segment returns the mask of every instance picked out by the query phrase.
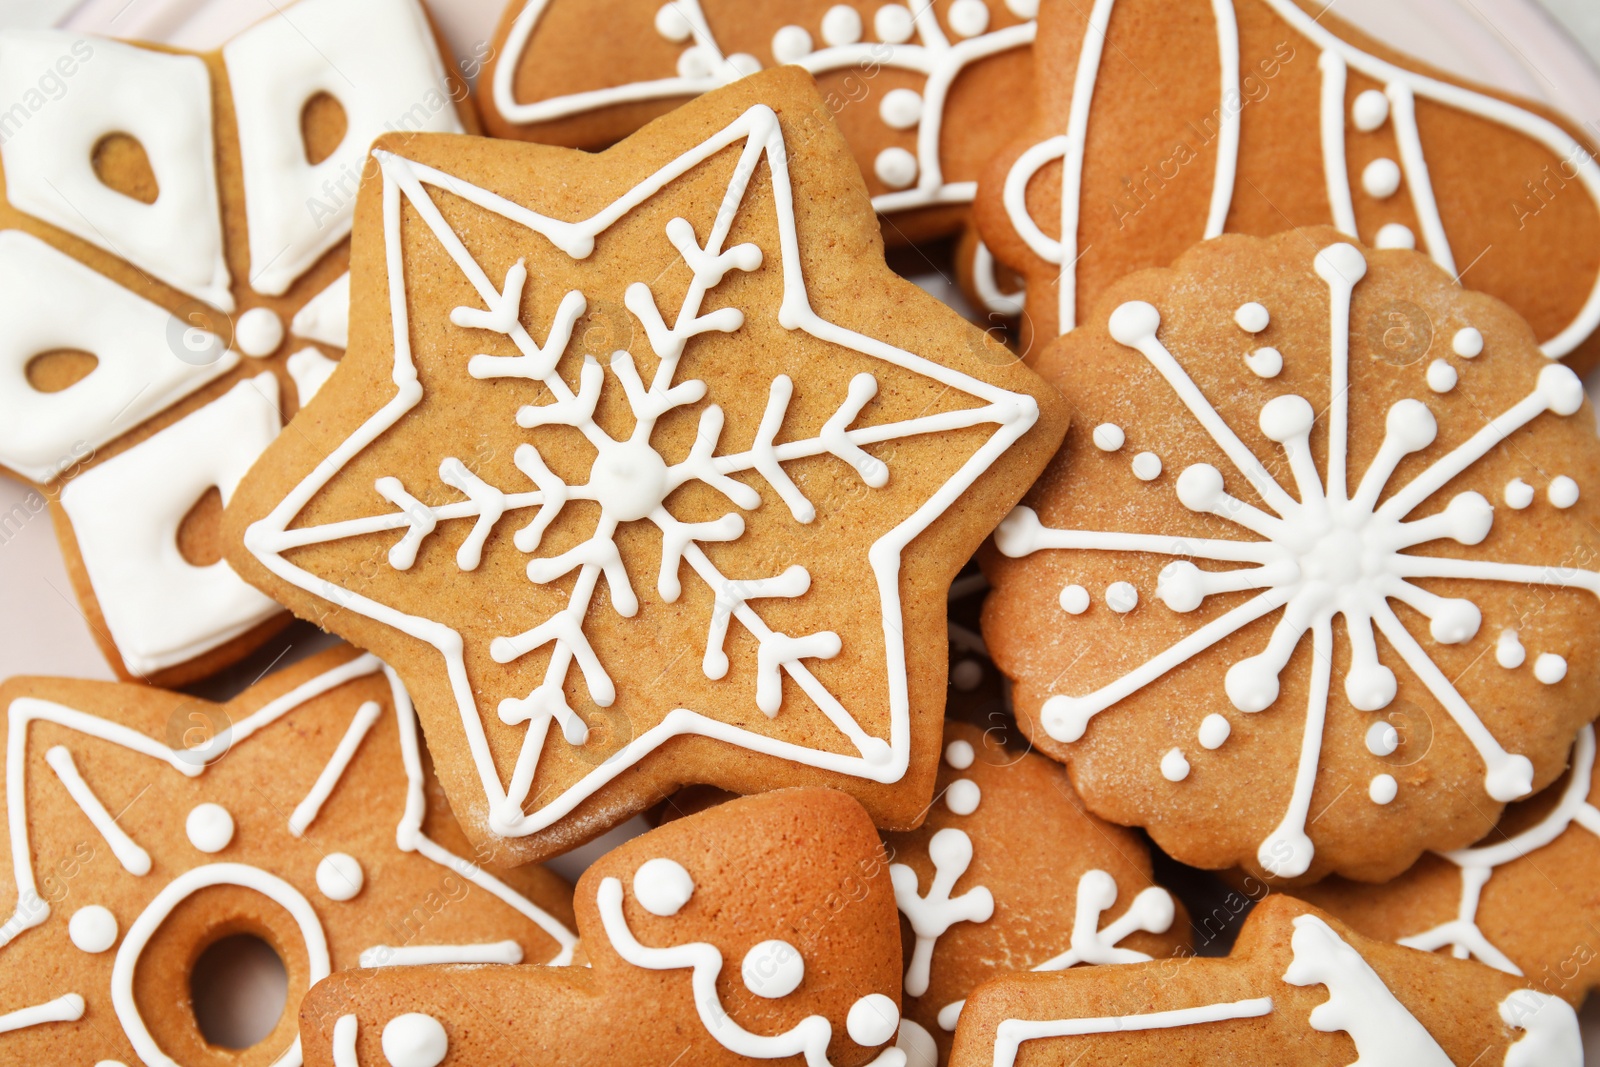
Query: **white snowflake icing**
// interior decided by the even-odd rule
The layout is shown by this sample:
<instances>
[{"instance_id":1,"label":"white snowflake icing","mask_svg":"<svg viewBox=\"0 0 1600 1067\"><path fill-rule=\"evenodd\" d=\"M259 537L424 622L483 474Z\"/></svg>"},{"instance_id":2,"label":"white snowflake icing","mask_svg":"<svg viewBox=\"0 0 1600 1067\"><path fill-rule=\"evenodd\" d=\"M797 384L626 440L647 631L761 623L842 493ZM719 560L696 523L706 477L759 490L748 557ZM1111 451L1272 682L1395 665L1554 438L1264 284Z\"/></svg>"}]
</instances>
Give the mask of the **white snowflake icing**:
<instances>
[{"instance_id":1,"label":"white snowflake icing","mask_svg":"<svg viewBox=\"0 0 1600 1067\"><path fill-rule=\"evenodd\" d=\"M910 714L902 643L888 644L889 738L870 735L802 661L838 654L841 641L829 631L793 636L770 629L751 602L804 594L811 579L800 565L775 574L730 577L714 566L701 545L736 540L745 530L739 511L761 505L761 493L730 475L749 471L763 478L798 523L812 522L816 509L784 471L787 462L828 454L849 465L869 488L887 485L891 470L863 447L907 437L989 425L995 431L926 503L869 549L887 633L900 633L899 553L1037 420L1037 403L827 321L812 310L802 274L782 129L771 109L758 105L588 219L567 223L525 208L452 175L392 154L380 152L394 310L395 396L245 536L247 548L285 580L434 645L446 658L455 697L491 812L491 829L504 836L523 836L548 826L673 735L694 734L872 781L897 782L908 767ZM510 338L519 356L474 356L466 369L476 379L515 377L542 383L555 401L519 409L516 422L524 428L563 427L586 438L597 454L586 482L571 486L552 472L533 443L521 444L513 459L534 488L509 492L486 484L447 457L439 475L467 498L437 507L425 506L393 478L379 479L378 491L397 511L291 530L294 517L335 474L421 401L423 391L410 350L398 229L403 201L415 210L482 298L485 308L458 307L450 318L458 327L490 330ZM728 669L722 639L734 619L759 643L755 704L770 717L781 710L780 672L790 676L856 750L847 755L787 742L679 707L531 815L524 812L551 722L559 723L568 744L583 744L588 730L566 702L562 684L575 665L596 705L610 706L617 686L585 636L583 622L602 576L617 614L630 618L639 605L613 538L620 524L642 521L657 527L664 546L656 589L667 602L678 598L682 562L715 594L702 670L716 680ZM624 297L660 363L646 385L628 353L617 353L608 365L636 420L625 441L607 434L591 418L608 370L587 357L575 393L555 371L588 300L575 290L562 299L541 345L517 316L527 268L518 263L497 288L442 216L427 187L443 188L524 227L575 260L589 256L599 235L672 182L731 145L743 148L714 223L702 244L690 221L676 217L665 235L694 275L681 307L665 317L643 281L629 286ZM474 567L491 528L513 512L532 512L513 540L536 584L577 572L568 607L531 630L494 639L491 656L506 663L545 645L553 649L543 685L498 707L503 722L529 724L510 783L503 784L490 756L459 633L442 623L405 614L308 572L283 557L295 547L403 529L389 562L405 570L440 521L473 517L474 529L455 561L463 570ZM833 415L814 436L775 444L796 385L785 375L772 378L766 409L749 450L718 454L724 414L715 403L702 409L697 439L686 460L669 465L650 442L662 414L707 396L704 381L674 381L686 344L700 333L738 331L745 319L737 308L702 313L702 301L729 271L754 271L771 259L783 275L779 324L930 379L979 402L977 406L851 429L878 386L872 373L857 374ZM770 170L780 247L772 256L751 244L723 247L763 158ZM572 499L598 502L601 513L589 540L555 557L538 556L543 532ZM672 489L692 480L717 490L732 507L716 521L686 524L663 504Z\"/></svg>"},{"instance_id":2,"label":"white snowflake icing","mask_svg":"<svg viewBox=\"0 0 1600 1067\"><path fill-rule=\"evenodd\" d=\"M1265 403L1259 416L1262 433L1283 447L1299 498L1286 490L1230 428L1157 336L1161 313L1148 303L1130 302L1116 309L1109 322L1112 338L1146 357L1269 510L1264 511L1227 492L1225 474L1208 464L1190 466L1175 480L1174 491L1185 508L1236 524L1259 540L1217 540L1045 528L1031 508L1018 507L997 532L997 546L1010 557L1057 549L1142 552L1181 557L1160 572L1157 595L1172 611L1192 612L1213 594L1256 590L1252 599L1209 622L1113 682L1084 696L1052 695L1042 707L1041 722L1052 738L1066 743L1080 739L1092 717L1259 618L1282 611L1267 647L1229 667L1224 689L1240 712L1262 712L1277 701L1280 675L1308 630L1314 647L1306 724L1292 795L1281 823L1259 847L1258 861L1273 874L1291 878L1308 870L1314 850L1305 828L1317 772L1330 685L1334 618L1343 614L1352 657L1343 681L1348 701L1359 710L1379 712L1396 697L1397 678L1378 660L1376 634L1380 633L1461 729L1485 762L1485 789L1494 800L1511 801L1530 792L1534 770L1528 758L1507 752L1395 613L1388 601L1404 602L1430 620L1429 635L1440 644L1462 644L1478 634L1482 612L1470 600L1442 598L1412 583L1419 578L1463 579L1586 589L1600 596L1600 574L1582 570L1408 554L1407 549L1445 539L1476 546L1490 533L1494 509L1479 492L1461 492L1438 514L1411 521L1412 513L1511 434L1547 411L1570 417L1584 401L1582 384L1571 370L1555 362L1544 367L1526 396L1378 504L1400 460L1433 444L1438 426L1427 403L1405 398L1389 409L1385 440L1352 494L1347 488L1349 316L1353 290L1366 273L1366 260L1355 246L1334 243L1316 255L1315 270L1329 288L1331 326L1328 470L1318 471L1308 441L1315 413L1309 401L1289 393ZM1243 565L1236 569L1203 571L1189 558Z\"/></svg>"}]
</instances>

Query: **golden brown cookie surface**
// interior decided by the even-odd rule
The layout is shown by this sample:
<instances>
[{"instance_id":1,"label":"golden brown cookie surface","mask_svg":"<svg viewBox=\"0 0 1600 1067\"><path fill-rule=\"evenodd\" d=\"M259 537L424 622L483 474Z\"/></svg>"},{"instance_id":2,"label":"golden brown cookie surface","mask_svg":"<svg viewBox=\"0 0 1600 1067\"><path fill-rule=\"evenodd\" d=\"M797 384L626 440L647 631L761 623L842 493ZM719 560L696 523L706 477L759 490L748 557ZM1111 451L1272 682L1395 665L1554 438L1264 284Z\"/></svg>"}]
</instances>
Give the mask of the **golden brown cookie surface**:
<instances>
[{"instance_id":1,"label":"golden brown cookie surface","mask_svg":"<svg viewBox=\"0 0 1600 1067\"><path fill-rule=\"evenodd\" d=\"M1197 246L1171 270L1140 272L1112 289L1094 318L1046 353L1042 365L1076 409L1065 447L1022 506L1001 526L986 564L996 589L985 606L984 633L996 661L1014 680L1018 718L1042 751L1066 762L1089 809L1114 822L1144 826L1175 859L1310 880L1332 871L1377 882L1402 872L1424 848L1460 848L1485 834L1504 803L1527 796L1559 776L1572 738L1595 714L1592 644L1599 618L1594 509L1600 450L1578 377L1538 351L1525 324L1496 300L1461 290L1418 253L1365 251L1322 228L1264 239L1229 236Z\"/></svg>"},{"instance_id":2,"label":"golden brown cookie surface","mask_svg":"<svg viewBox=\"0 0 1600 1067\"><path fill-rule=\"evenodd\" d=\"M301 1026L308 1065L554 1063L580 1067L638 1067L673 1062L720 1065L766 1062L855 1065L903 1062L891 1047L900 1021L898 928L885 855L871 821L858 803L832 790L793 789L739 799L664 825L605 854L580 879L575 902L587 967L403 968L340 975L316 988L302 1007Z\"/></svg>"},{"instance_id":3,"label":"golden brown cookie surface","mask_svg":"<svg viewBox=\"0 0 1600 1067\"><path fill-rule=\"evenodd\" d=\"M0 687L7 741L5 833L17 862L0 895L7 919L0 929L0 1058L9 1063L113 1062L256 1063L275 1060L295 1043L297 1005L307 989L333 971L428 961L535 962L569 959L575 944L568 886L540 867L493 875L479 867L429 778L406 692L374 657L339 649L279 672L225 705L141 686L21 677ZM192 1009L191 972L207 947L235 934L255 935L279 953L288 973L288 1010L258 1046L226 1051L206 1043Z\"/></svg>"},{"instance_id":4,"label":"golden brown cookie surface","mask_svg":"<svg viewBox=\"0 0 1600 1067\"><path fill-rule=\"evenodd\" d=\"M857 795L884 827L914 826L931 791L945 681L944 596L955 573L1042 467L1064 427L1053 391L999 346L883 266L881 238L847 150L803 71L768 71L702 98L600 156L511 142L427 137L386 139L357 216L351 352L315 402L259 464L227 513L230 562L294 609L396 663L414 694L446 787L469 833L501 858L525 860L567 849L644 809L681 783L701 782L748 793L784 784L831 784Z\"/></svg>"}]
</instances>

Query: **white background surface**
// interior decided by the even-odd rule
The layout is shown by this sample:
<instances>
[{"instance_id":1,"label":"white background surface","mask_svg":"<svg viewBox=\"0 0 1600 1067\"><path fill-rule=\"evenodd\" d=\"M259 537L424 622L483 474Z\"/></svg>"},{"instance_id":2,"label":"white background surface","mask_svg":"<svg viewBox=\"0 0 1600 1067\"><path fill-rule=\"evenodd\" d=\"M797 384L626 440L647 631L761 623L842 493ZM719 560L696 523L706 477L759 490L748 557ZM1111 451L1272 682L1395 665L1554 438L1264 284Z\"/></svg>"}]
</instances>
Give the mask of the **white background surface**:
<instances>
[{"instance_id":1,"label":"white background surface","mask_svg":"<svg viewBox=\"0 0 1600 1067\"><path fill-rule=\"evenodd\" d=\"M1328 8L1386 41L1446 69L1549 103L1588 125L1592 140L1600 135L1600 0L1515 0L1332 0ZM23 673L112 678L73 599L47 511L26 505L30 489L0 477L0 517L19 504L37 513L20 527L0 528L0 678ZM215 48L231 34L279 9L274 0L0 0L0 26L40 27L59 24L119 36L157 40L198 49ZM242 983L234 987L236 1017L224 1020L223 1031L265 1033L283 1008L282 972L269 952L245 962ZM458 55L475 54L492 33L505 0L430 0L430 6ZM245 669L204 688L204 695L220 698L249 683L281 651L298 658L318 639L303 625ZM644 827L640 819L550 865L573 879L593 857ZM1600 1067L1600 998L1592 998L1584 1014L1588 1065ZM938 295L955 300L953 287L935 275L919 280ZM1589 382L1591 397L1600 393L1600 378Z\"/></svg>"}]
</instances>

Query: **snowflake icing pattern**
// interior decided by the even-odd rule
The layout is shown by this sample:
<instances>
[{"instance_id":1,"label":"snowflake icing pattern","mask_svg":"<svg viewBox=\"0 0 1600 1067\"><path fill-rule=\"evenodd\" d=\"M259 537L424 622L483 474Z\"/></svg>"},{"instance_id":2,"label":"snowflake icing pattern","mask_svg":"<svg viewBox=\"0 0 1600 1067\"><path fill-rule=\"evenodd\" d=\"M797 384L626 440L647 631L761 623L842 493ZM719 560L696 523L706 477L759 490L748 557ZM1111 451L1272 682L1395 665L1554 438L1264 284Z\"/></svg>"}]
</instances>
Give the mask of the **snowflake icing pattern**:
<instances>
[{"instance_id":1,"label":"snowflake icing pattern","mask_svg":"<svg viewBox=\"0 0 1600 1067\"><path fill-rule=\"evenodd\" d=\"M802 279L783 133L771 108L757 106L587 220L571 224L539 214L453 176L391 153L376 152L384 178L386 242L398 248L401 198L412 206L480 294L485 308L457 307L450 316L456 326L504 335L518 348L518 356L475 355L466 370L475 379L518 378L541 383L555 400L516 412L519 427L566 427L592 444L596 455L585 483L572 486L554 473L533 443L521 443L512 459L535 488L511 493L484 483L457 458L445 458L438 475L467 499L430 508L392 477L378 478L376 491L397 509L386 514L290 530L294 517L334 474L421 400L422 390L410 354L403 298L395 300L395 397L246 535L246 544L271 570L295 585L435 645L446 657L458 706L490 806L490 827L501 836L524 836L544 829L671 736L696 734L878 783L899 781L909 764L909 713L903 647L889 646L890 738L872 737L803 662L838 655L842 639L830 631L793 635L769 628L751 602L801 596L811 586L808 570L795 564L777 574L731 579L710 560L701 545L737 540L746 526L737 509L709 522L682 522L663 503L677 487L699 481L740 510L760 507L761 493L730 475L759 474L800 524L813 521L817 510L784 471L783 463L827 454L845 462L870 489L887 485L891 470L862 447L912 436L989 425L996 431L925 504L871 547L886 627L899 632L899 553L1034 424L1036 402L824 320L813 311ZM649 521L663 538L656 590L667 603L678 600L683 563L715 593L701 670L715 681L729 670L723 640L735 620L758 642L756 706L770 718L780 713L783 674L788 674L857 750L855 756L832 753L766 736L678 707L532 815L524 811L552 722L570 745L583 745L589 731L563 694L568 673L576 667L593 702L607 708L616 698L616 684L589 642L582 625L603 576L616 614L632 618L640 605L615 541L619 526ZM687 344L699 334L740 330L745 314L734 307L702 313L703 298L731 271L755 272L768 258L754 243L723 247L762 158L769 165L779 226L783 288L779 324L934 379L981 402L977 406L851 429L879 386L872 373L856 374L835 412L813 437L776 443L796 386L786 375L775 375L752 447L740 453L718 454L725 413L714 403L703 408L689 456L669 464L650 442L661 416L707 397L706 382L674 379ZM561 299L542 345L518 318L528 268L519 260L497 288L443 217L425 186L444 188L535 232L577 261L592 253L597 236L677 178L741 141L741 155L704 245L683 217L668 222L665 235L693 273L682 307L668 320L643 281L628 286L624 301L660 362L647 384L627 351L614 354L607 369L587 355L575 393L555 370L589 304L578 290ZM464 664L461 635L444 624L408 615L311 574L282 558L289 549L379 532L405 530L387 554L391 567L405 571L441 520L475 519L455 558L461 571L477 568L486 541L501 519L519 510L533 513L513 537L533 583L546 584L577 572L567 607L528 631L496 637L489 655L504 664L547 646L553 651L542 683L524 697L503 699L497 710L502 722L528 726L510 783L503 787L491 759ZM544 533L571 500L597 503L601 513L588 539L556 556L538 556ZM636 422L626 439L609 435L592 418L610 370ZM390 287L403 290L403 268L391 252Z\"/></svg>"},{"instance_id":2,"label":"snowflake icing pattern","mask_svg":"<svg viewBox=\"0 0 1600 1067\"><path fill-rule=\"evenodd\" d=\"M1429 406L1415 399L1400 400L1389 410L1384 441L1353 494L1347 489L1349 317L1353 291L1368 269L1364 256L1352 244L1333 244L1316 255L1315 271L1329 288L1331 315L1329 443L1326 473L1317 471L1308 440L1316 414L1308 400L1292 394L1277 396L1260 410L1262 433L1283 447L1299 498L1285 490L1220 416L1157 336L1162 317L1153 305L1135 301L1118 306L1108 322L1113 340L1144 355L1270 510L1270 514L1228 493L1224 475L1209 463L1189 466L1175 482L1183 507L1235 523L1261 540L1213 540L1046 528L1032 509L1019 506L997 531L997 547L1010 558L1056 549L1143 552L1244 565L1232 570L1206 571L1181 558L1160 572L1157 595L1174 612L1193 612L1211 595L1256 590L1251 600L1210 621L1113 682L1084 696L1052 695L1042 705L1041 725L1056 741L1076 742L1094 716L1249 624L1282 609L1266 649L1229 666L1224 687L1232 706L1247 714L1265 710L1278 699L1279 677L1308 630L1315 647L1305 729L1291 798L1284 818L1258 849L1263 868L1284 878L1308 871L1315 850L1305 829L1319 762L1331 677L1334 617L1344 615L1352 661L1343 681L1350 704L1363 711L1381 711L1396 697L1397 679L1378 659L1376 633L1381 633L1471 742L1485 763L1485 791L1505 803L1530 793L1534 771L1527 757L1507 752L1390 607L1392 597L1430 619L1429 634L1439 644L1461 644L1475 637L1483 620L1470 600L1442 598L1414 584L1412 579L1464 579L1586 589L1600 596L1600 573L1573 569L1412 555L1404 550L1443 538L1474 546L1489 536L1494 508L1479 492L1462 492L1439 514L1410 521L1411 513L1511 434L1545 412L1573 416L1585 400L1582 384L1570 369L1554 362L1543 368L1528 394L1379 505L1378 501L1402 459L1433 444L1438 426ZM1543 659L1564 674L1565 664L1548 655ZM1462 353L1478 354L1463 337Z\"/></svg>"}]
</instances>

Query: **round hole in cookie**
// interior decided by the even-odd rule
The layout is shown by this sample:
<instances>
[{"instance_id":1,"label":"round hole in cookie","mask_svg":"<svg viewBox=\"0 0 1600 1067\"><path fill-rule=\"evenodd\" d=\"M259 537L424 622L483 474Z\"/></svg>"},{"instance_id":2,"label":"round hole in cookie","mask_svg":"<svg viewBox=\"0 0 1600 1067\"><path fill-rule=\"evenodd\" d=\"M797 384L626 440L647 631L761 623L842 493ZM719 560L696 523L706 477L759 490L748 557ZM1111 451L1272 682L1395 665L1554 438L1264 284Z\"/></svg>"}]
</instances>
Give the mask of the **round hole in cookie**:
<instances>
[{"instance_id":1,"label":"round hole in cookie","mask_svg":"<svg viewBox=\"0 0 1600 1067\"><path fill-rule=\"evenodd\" d=\"M26 379L31 387L42 393L53 393L60 392L85 379L98 365L98 358L89 352L75 349L54 349L38 354L28 361L25 370Z\"/></svg>"},{"instance_id":2,"label":"round hole in cookie","mask_svg":"<svg viewBox=\"0 0 1600 1067\"><path fill-rule=\"evenodd\" d=\"M217 563L222 557L220 526L223 507L220 491L213 486L191 507L179 524L176 536L179 553L186 562L195 567L205 567Z\"/></svg>"},{"instance_id":3,"label":"round hole in cookie","mask_svg":"<svg viewBox=\"0 0 1600 1067\"><path fill-rule=\"evenodd\" d=\"M91 165L99 181L112 190L148 205L155 203L159 195L159 185L145 149L137 139L125 133L113 132L101 138L91 151Z\"/></svg>"},{"instance_id":4,"label":"round hole in cookie","mask_svg":"<svg viewBox=\"0 0 1600 1067\"><path fill-rule=\"evenodd\" d=\"M249 932L223 937L202 951L190 973L190 992L197 1025L207 1043L229 1049L248 1049L262 1042L276 1029L287 1002L288 978L284 961L267 941Z\"/></svg>"},{"instance_id":5,"label":"round hole in cookie","mask_svg":"<svg viewBox=\"0 0 1600 1067\"><path fill-rule=\"evenodd\" d=\"M343 141L348 129L348 116L342 104L330 93L319 91L307 100L301 110L300 123L302 141L307 163L314 166L331 156Z\"/></svg>"}]
</instances>

